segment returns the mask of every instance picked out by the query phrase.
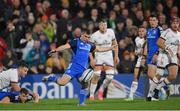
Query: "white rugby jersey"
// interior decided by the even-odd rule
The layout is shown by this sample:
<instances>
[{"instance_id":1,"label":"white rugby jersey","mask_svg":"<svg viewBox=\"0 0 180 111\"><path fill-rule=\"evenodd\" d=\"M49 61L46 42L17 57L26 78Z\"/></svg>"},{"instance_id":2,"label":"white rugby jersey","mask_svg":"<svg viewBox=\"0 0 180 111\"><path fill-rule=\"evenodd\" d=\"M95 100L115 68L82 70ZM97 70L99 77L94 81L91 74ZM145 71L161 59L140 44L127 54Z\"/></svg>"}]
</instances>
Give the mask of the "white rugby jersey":
<instances>
[{"instance_id":1,"label":"white rugby jersey","mask_svg":"<svg viewBox=\"0 0 180 111\"><path fill-rule=\"evenodd\" d=\"M106 29L108 30L104 33L101 33L99 30L92 34L91 37L91 42L95 44L96 46L103 47L111 47L112 46L112 42L115 38L115 34L113 30L111 29ZM109 51L105 52L97 52L94 54L105 54L110 52L111 54L112 52L113 51Z\"/></svg>"},{"instance_id":2,"label":"white rugby jersey","mask_svg":"<svg viewBox=\"0 0 180 111\"><path fill-rule=\"evenodd\" d=\"M160 37L165 40L165 45L170 45L171 50L172 50L174 55L176 55L178 52L178 47L180 44L180 32L176 31L178 32L175 32L171 29L169 28L163 32Z\"/></svg>"},{"instance_id":3,"label":"white rugby jersey","mask_svg":"<svg viewBox=\"0 0 180 111\"><path fill-rule=\"evenodd\" d=\"M136 48L136 52L139 53L143 50L145 42L145 39L144 38L136 37L135 42Z\"/></svg>"},{"instance_id":4,"label":"white rugby jersey","mask_svg":"<svg viewBox=\"0 0 180 111\"><path fill-rule=\"evenodd\" d=\"M3 71L0 73L0 89L6 88L6 87L10 86L10 83L13 82L18 82L19 78L18 76L18 72L17 69L7 69L9 70Z\"/></svg>"}]
</instances>

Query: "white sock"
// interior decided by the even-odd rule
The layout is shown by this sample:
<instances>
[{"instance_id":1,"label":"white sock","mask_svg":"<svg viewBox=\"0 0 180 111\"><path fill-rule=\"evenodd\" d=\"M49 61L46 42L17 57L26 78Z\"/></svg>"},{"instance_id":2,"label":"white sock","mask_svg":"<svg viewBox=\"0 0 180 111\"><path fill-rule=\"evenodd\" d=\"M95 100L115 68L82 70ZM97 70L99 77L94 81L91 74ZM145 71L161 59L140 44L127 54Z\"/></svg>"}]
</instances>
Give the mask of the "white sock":
<instances>
[{"instance_id":1,"label":"white sock","mask_svg":"<svg viewBox=\"0 0 180 111\"><path fill-rule=\"evenodd\" d=\"M133 98L134 94L136 91L138 87L138 82L133 81L131 85L129 97L132 98Z\"/></svg>"},{"instance_id":2,"label":"white sock","mask_svg":"<svg viewBox=\"0 0 180 111\"><path fill-rule=\"evenodd\" d=\"M158 91L159 90L163 87L170 84L169 80L166 78L162 78L159 83L157 87Z\"/></svg>"},{"instance_id":3,"label":"white sock","mask_svg":"<svg viewBox=\"0 0 180 111\"><path fill-rule=\"evenodd\" d=\"M111 80L106 78L103 82L102 87L101 85L101 90L104 90L106 88L108 88L106 87L110 84Z\"/></svg>"},{"instance_id":4,"label":"white sock","mask_svg":"<svg viewBox=\"0 0 180 111\"><path fill-rule=\"evenodd\" d=\"M97 86L97 84L95 84L91 83L90 88L90 96L94 96L95 91Z\"/></svg>"},{"instance_id":5,"label":"white sock","mask_svg":"<svg viewBox=\"0 0 180 111\"><path fill-rule=\"evenodd\" d=\"M153 79L149 79L149 90L147 98L148 97L152 97L154 89L157 87L159 81L155 76Z\"/></svg>"}]
</instances>

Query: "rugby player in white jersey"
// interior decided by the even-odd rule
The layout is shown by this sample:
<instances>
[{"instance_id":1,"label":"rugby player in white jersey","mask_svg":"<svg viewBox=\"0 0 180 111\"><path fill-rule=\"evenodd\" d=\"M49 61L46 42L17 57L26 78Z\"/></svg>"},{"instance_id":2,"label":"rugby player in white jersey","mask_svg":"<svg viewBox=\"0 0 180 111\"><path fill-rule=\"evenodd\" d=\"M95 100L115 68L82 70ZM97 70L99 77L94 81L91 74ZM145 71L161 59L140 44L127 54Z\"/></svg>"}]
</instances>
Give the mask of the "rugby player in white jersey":
<instances>
[{"instance_id":1,"label":"rugby player in white jersey","mask_svg":"<svg viewBox=\"0 0 180 111\"><path fill-rule=\"evenodd\" d=\"M21 61L21 63L20 61L17 68L11 68L5 71L2 71L0 74L0 90L5 89L3 88L11 87L11 90L16 91L20 91L21 88L20 87L18 83L19 82L19 78L22 77L26 76L28 71L28 65L24 62Z\"/></svg>"},{"instance_id":2,"label":"rugby player in white jersey","mask_svg":"<svg viewBox=\"0 0 180 111\"><path fill-rule=\"evenodd\" d=\"M170 84L176 78L178 71L178 64L180 56L180 32L178 30L180 21L178 17L173 17L171 21L171 24L170 28L169 28L163 32L157 42L157 44L160 48L159 54L159 58L161 55L161 59L163 59L164 65L165 66L167 67L168 73L169 75L165 78L160 79L159 82L159 83L154 91L155 93L153 97L153 98L158 99L159 96L158 95L160 88L164 87L165 86ZM159 62L157 65L160 64Z\"/></svg>"},{"instance_id":3,"label":"rugby player in white jersey","mask_svg":"<svg viewBox=\"0 0 180 111\"><path fill-rule=\"evenodd\" d=\"M22 77L26 76L29 69L28 70L28 66L24 61L20 61L17 65L19 66L16 68L11 68L5 71L2 71L0 74L0 91L1 91L6 88L10 87L11 88L11 92L18 92L22 89L21 88L19 85L19 79ZM34 92L29 91L29 94L31 94L35 101L35 102L39 102L39 95L36 93L32 93ZM1 93L0 96L2 96Z\"/></svg>"},{"instance_id":4,"label":"rugby player in white jersey","mask_svg":"<svg viewBox=\"0 0 180 111\"><path fill-rule=\"evenodd\" d=\"M135 49L135 53L137 56L138 57L137 60L134 70L134 78L131 85L129 97L126 99L125 100L129 101L133 100L134 96L134 94L136 91L138 87L138 81L140 76L141 70L145 65L145 59L146 59L144 55L144 51L146 40L146 28L144 27L139 27L138 31L138 35L140 35L136 37L135 42L136 47Z\"/></svg>"},{"instance_id":5,"label":"rugby player in white jersey","mask_svg":"<svg viewBox=\"0 0 180 111\"><path fill-rule=\"evenodd\" d=\"M91 81L90 90L90 100L94 100L94 95L100 75L103 69L105 71L106 75L106 76L105 80L104 80L102 85L99 90L98 98L99 100L103 100L103 93L104 89L108 86L111 81L112 80L115 73L114 65L119 63L118 52L118 47L116 47L114 51L114 59L113 57L113 53L112 51L100 52L95 52L95 61L92 55L90 55L91 65L94 66L94 75ZM99 22L99 30L92 34L91 38L91 42L92 42L96 45L100 47L110 47L113 45L117 45L117 43L114 32L112 29L107 28L107 22L103 20Z\"/></svg>"}]
</instances>

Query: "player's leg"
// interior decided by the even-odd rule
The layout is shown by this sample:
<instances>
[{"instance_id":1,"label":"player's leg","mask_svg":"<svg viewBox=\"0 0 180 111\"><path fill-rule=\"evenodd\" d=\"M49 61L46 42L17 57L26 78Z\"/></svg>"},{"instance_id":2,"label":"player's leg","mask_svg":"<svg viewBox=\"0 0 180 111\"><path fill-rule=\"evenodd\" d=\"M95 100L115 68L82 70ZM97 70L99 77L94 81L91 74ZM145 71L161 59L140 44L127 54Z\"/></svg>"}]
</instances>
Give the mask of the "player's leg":
<instances>
[{"instance_id":1,"label":"player's leg","mask_svg":"<svg viewBox=\"0 0 180 111\"><path fill-rule=\"evenodd\" d=\"M83 82L82 80L81 85L82 87L80 91L79 98L79 105L84 105L82 106L86 105L85 102L86 98L88 94L88 83L87 82Z\"/></svg>"},{"instance_id":2,"label":"player's leg","mask_svg":"<svg viewBox=\"0 0 180 111\"><path fill-rule=\"evenodd\" d=\"M157 55L156 54L152 57L149 57L148 60L148 73L147 71L148 75L149 79L150 77L149 82L149 91L147 96L147 100L150 101L152 96L153 96L153 92L154 90L157 86L159 82L158 78L156 76L156 68L157 68L155 64L157 59Z\"/></svg>"},{"instance_id":3,"label":"player's leg","mask_svg":"<svg viewBox=\"0 0 180 111\"><path fill-rule=\"evenodd\" d=\"M94 95L97 85L98 81L100 77L102 66L95 66L94 70L94 74L92 80L91 79L90 90L90 95L89 99L92 100L94 100Z\"/></svg>"},{"instance_id":4,"label":"player's leg","mask_svg":"<svg viewBox=\"0 0 180 111\"><path fill-rule=\"evenodd\" d=\"M104 66L104 69L106 73L106 77L103 82L103 83L100 87L99 91L98 92L98 98L99 100L103 100L103 97L104 89L107 88L114 76L115 72L114 68L111 66Z\"/></svg>"},{"instance_id":5,"label":"player's leg","mask_svg":"<svg viewBox=\"0 0 180 111\"><path fill-rule=\"evenodd\" d=\"M98 92L98 98L99 100L103 100L103 97L104 89L107 88L114 76L116 71L114 70L116 70L115 67L114 60L112 55L108 55L110 56L104 56L103 59L104 57L103 61L104 65L103 64L103 69L104 69L106 74L106 78L104 79L103 83L100 87L99 91Z\"/></svg>"},{"instance_id":6,"label":"player's leg","mask_svg":"<svg viewBox=\"0 0 180 111\"><path fill-rule=\"evenodd\" d=\"M134 69L134 80L133 80L131 85L130 92L129 96L127 100L133 100L134 94L136 92L138 85L138 81L140 74L140 68L136 67Z\"/></svg>"},{"instance_id":7,"label":"player's leg","mask_svg":"<svg viewBox=\"0 0 180 111\"><path fill-rule=\"evenodd\" d=\"M79 68L75 65L70 64L68 68L66 69L65 74L64 73L62 77L58 77L55 75L51 74L47 76L43 77L43 81L47 82L45 81L50 82L56 82L58 85L63 86L67 84L71 79L72 78L74 77L76 73L79 73L77 71L79 70L76 68Z\"/></svg>"},{"instance_id":8,"label":"player's leg","mask_svg":"<svg viewBox=\"0 0 180 111\"><path fill-rule=\"evenodd\" d=\"M167 69L168 67L168 73L169 73L168 77L165 78L160 80L159 84L155 90L155 92L154 97L158 99L159 98L158 94L160 89L165 86L167 86L175 79L176 79L177 74L178 72L178 68L177 64L172 64L168 65Z\"/></svg>"},{"instance_id":9,"label":"player's leg","mask_svg":"<svg viewBox=\"0 0 180 111\"><path fill-rule=\"evenodd\" d=\"M130 92L128 99L126 99L127 101L132 100L133 100L134 93L136 92L138 86L138 82L140 74L140 72L141 62L142 58L138 57L136 65L134 69L134 78L131 85Z\"/></svg>"},{"instance_id":10,"label":"player's leg","mask_svg":"<svg viewBox=\"0 0 180 111\"><path fill-rule=\"evenodd\" d=\"M58 85L63 86L67 84L71 79L71 78L72 77L67 74L63 74L63 76L58 78L56 75L52 75L46 76L43 78L43 81L47 82L45 81L50 82L56 82Z\"/></svg>"}]
</instances>

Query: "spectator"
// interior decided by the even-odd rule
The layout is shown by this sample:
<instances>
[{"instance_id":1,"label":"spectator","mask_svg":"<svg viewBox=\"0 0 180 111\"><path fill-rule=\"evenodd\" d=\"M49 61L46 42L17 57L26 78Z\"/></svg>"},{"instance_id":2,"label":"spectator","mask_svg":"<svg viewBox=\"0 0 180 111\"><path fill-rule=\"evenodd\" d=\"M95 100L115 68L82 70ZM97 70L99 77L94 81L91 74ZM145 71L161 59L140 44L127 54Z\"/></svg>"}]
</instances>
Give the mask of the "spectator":
<instances>
[{"instance_id":1,"label":"spectator","mask_svg":"<svg viewBox=\"0 0 180 111\"><path fill-rule=\"evenodd\" d=\"M47 36L48 41L51 42L54 40L55 34L55 28L51 22L50 23L49 19L47 15L43 15L41 19L42 21L42 25L43 31Z\"/></svg>"},{"instance_id":2,"label":"spectator","mask_svg":"<svg viewBox=\"0 0 180 111\"><path fill-rule=\"evenodd\" d=\"M2 62L4 65L4 67L8 69L13 67L17 62L17 60L16 56L11 49L8 49L6 52L6 53L2 61Z\"/></svg>"},{"instance_id":3,"label":"spectator","mask_svg":"<svg viewBox=\"0 0 180 111\"><path fill-rule=\"evenodd\" d=\"M58 45L64 44L67 42L65 41L67 40L63 39L63 35L64 37L67 31L67 24L70 24L69 13L69 11L65 9L63 9L61 14L62 14L61 18L58 20L57 25L57 31L56 35L57 39L56 37Z\"/></svg>"},{"instance_id":4,"label":"spectator","mask_svg":"<svg viewBox=\"0 0 180 111\"><path fill-rule=\"evenodd\" d=\"M6 52L6 50L8 46L4 39L1 37L0 38L0 64Z\"/></svg>"},{"instance_id":5,"label":"spectator","mask_svg":"<svg viewBox=\"0 0 180 111\"><path fill-rule=\"evenodd\" d=\"M34 43L34 41L32 37L32 33L31 32L27 32L25 36L25 39L21 39L20 44L25 44L25 46L22 50L22 59L25 60L29 52L33 47Z\"/></svg>"},{"instance_id":6,"label":"spectator","mask_svg":"<svg viewBox=\"0 0 180 111\"><path fill-rule=\"evenodd\" d=\"M87 21L92 21L95 27L95 29L98 29L99 17L98 16L99 14L97 9L95 8L94 7L91 11L91 15L89 20Z\"/></svg>"},{"instance_id":7,"label":"spectator","mask_svg":"<svg viewBox=\"0 0 180 111\"><path fill-rule=\"evenodd\" d=\"M124 73L133 73L134 64L132 60L131 62L130 53L127 51L126 50L123 54L124 59L122 59L120 63L119 72Z\"/></svg>"},{"instance_id":8,"label":"spectator","mask_svg":"<svg viewBox=\"0 0 180 111\"><path fill-rule=\"evenodd\" d=\"M32 49L31 49L26 58L26 63L27 61L30 66L35 66L35 67L39 64L45 64L46 58L46 56L43 51L40 47L40 41L38 40L34 40L34 45Z\"/></svg>"},{"instance_id":9,"label":"spectator","mask_svg":"<svg viewBox=\"0 0 180 111\"><path fill-rule=\"evenodd\" d=\"M55 73L64 73L64 71L66 67L65 61L62 57L58 55L58 53L54 54L52 56L48 58L46 62L46 66L52 67L52 72Z\"/></svg>"}]
</instances>

